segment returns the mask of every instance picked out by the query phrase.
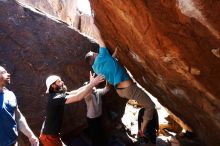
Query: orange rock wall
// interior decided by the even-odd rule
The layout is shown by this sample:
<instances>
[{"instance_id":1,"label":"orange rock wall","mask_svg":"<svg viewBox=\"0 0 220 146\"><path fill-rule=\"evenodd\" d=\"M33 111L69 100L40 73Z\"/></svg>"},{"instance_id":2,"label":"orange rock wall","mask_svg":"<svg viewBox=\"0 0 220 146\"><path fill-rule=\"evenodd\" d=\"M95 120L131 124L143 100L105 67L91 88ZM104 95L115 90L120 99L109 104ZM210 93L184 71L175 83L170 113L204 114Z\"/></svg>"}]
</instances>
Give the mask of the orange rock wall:
<instances>
[{"instance_id":1,"label":"orange rock wall","mask_svg":"<svg viewBox=\"0 0 220 146\"><path fill-rule=\"evenodd\" d=\"M140 0L136 1L130 0L107 0L103 1L97 0L90 0L93 9L95 13L95 23L98 27L105 42L111 51L114 51L115 47L119 48L118 58L121 63L127 67L134 77L144 88L157 97L159 101L191 126L198 135L200 139L205 145L216 146L220 145L219 135L220 131L220 84L220 55L220 21L218 21L220 16L220 1L188 0L160 0L156 1L150 0Z\"/></svg>"}]
</instances>

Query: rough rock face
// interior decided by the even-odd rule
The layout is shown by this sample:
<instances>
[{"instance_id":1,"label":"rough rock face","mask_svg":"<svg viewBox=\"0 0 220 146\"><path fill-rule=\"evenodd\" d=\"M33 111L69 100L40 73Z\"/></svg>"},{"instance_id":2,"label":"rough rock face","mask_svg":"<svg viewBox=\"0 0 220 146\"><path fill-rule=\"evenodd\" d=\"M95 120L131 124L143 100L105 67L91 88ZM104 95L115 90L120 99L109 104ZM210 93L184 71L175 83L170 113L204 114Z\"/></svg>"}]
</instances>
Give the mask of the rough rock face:
<instances>
[{"instance_id":1,"label":"rough rock face","mask_svg":"<svg viewBox=\"0 0 220 146\"><path fill-rule=\"evenodd\" d=\"M60 75L69 89L75 89L81 86L86 81L89 79L89 69L84 62L84 55L89 49L93 49L97 47L97 45L92 43L76 31L70 28L65 24L52 20L41 14L38 14L20 6L12 0L5 1L0 1L0 65L6 65L6 69L11 73L12 78L12 82L9 88L14 91L17 97L20 109L25 116L31 128L38 137L45 113L45 108L47 96L45 93L46 88L45 81L46 77L51 74L56 74ZM70 132L82 126L85 126L85 114L86 114L84 102L78 102L80 103L69 104L66 108L62 132L64 136ZM23 139L26 141L19 141L21 146L29 145L26 138Z\"/></svg>"},{"instance_id":2,"label":"rough rock face","mask_svg":"<svg viewBox=\"0 0 220 146\"><path fill-rule=\"evenodd\" d=\"M220 1L190 0L162 0L158 1L148 0L140 0L136 1L128 0L107 0L103 1L97 0L91 0L92 7L95 13L95 21L107 45L112 52L117 46L119 50L117 56L120 62L128 68L136 80L147 90L157 97L161 103L192 127L197 134L204 145L216 146L220 145L219 135L220 131L220 103L219 98L220 88L219 84L220 78L220 40L220 21L218 21L220 14L219 9L220 5ZM67 0L63 1L58 0L54 1L50 1L32 0L27 3L37 4L32 6L43 9L51 14L60 18L71 25L86 31L93 35L93 27L82 25L92 21L76 16L74 6L76 2ZM11 46L6 46L10 49L4 50L6 55L12 53L11 48L19 49L24 47L17 47L18 42L8 41L5 37L5 33L2 28L9 27L9 37L14 33L15 29L10 30L12 24L8 22L8 25L1 27L1 49L5 46L3 42L9 42ZM39 63L32 60L32 65L37 66L33 71L38 73L42 71L41 83L35 83L42 94L44 90L42 85L49 69L38 71ZM78 80L74 80L70 73L65 72L73 70L71 65L63 74L69 79L75 83L74 85L70 84L67 86L75 87L76 84L80 84ZM45 33L45 38L41 37L35 40L38 45L48 46ZM51 37L52 47L58 48L56 44L64 49L66 48ZM38 34L40 29L44 32L50 28L39 28L31 23L35 31L34 35ZM80 36L70 41L70 44L62 43L71 47L75 45ZM63 33L56 31L64 35L52 35L65 40L66 34L75 32L67 32ZM40 20L33 20L43 24L48 19L40 17ZM5 14L3 21L14 21L13 17L9 18ZM39 95L39 91L37 95L44 104L45 95ZM1 62L7 62L6 59L13 60L13 58L3 58L1 54ZM3 7L0 15L4 15L3 11L10 11L16 17L14 13ZM28 63L24 64L25 70L30 70ZM17 88L17 93L22 93L24 89ZM18 29L17 23L21 21L15 21L14 28ZM19 38L24 40L22 44L26 44L27 39ZM32 114L24 110L25 113L32 117ZM14 89L19 82L17 82L13 84ZM18 81L24 77L19 75ZM52 29L58 29L54 24ZM16 70L12 65L11 70ZM28 81L31 86L33 81ZM20 16L18 20L24 20ZM33 54L27 54L33 58ZM23 107L29 106L24 103ZM18 63L15 58L13 62ZM50 51L45 53L50 55ZM71 20L67 21L68 16ZM57 52L55 49L52 54ZM27 0L18 0L22 2ZM21 35L20 32L15 35ZM18 55L14 53L13 57ZM21 96L21 98L30 98ZM50 9L46 8L51 5ZM30 33L27 38L31 37ZM43 42L46 38L47 42ZM72 42L76 39L76 43ZM50 47L43 47L48 49ZM23 86L26 85L19 83ZM7 0L3 0L2 3Z\"/></svg>"},{"instance_id":3,"label":"rough rock face","mask_svg":"<svg viewBox=\"0 0 220 146\"><path fill-rule=\"evenodd\" d=\"M97 29L94 23L93 17L87 14L85 14L79 11L77 3L79 2L76 2L81 0L52 0L54 1L48 0L15 0L24 5L26 5L35 8L40 11L44 13L46 13L60 20L77 29L82 33L86 34L86 35L91 37L97 39L97 37L101 37L97 34Z\"/></svg>"},{"instance_id":4,"label":"rough rock face","mask_svg":"<svg viewBox=\"0 0 220 146\"><path fill-rule=\"evenodd\" d=\"M112 52L117 46L119 49L118 57L120 62L128 68L136 80L147 90L157 97L162 104L167 107L192 127L197 134L204 145L216 146L220 145L219 135L220 131L220 84L220 21L218 21L220 16L220 1L188 0L162 0L158 1L150 0L140 0L136 1L130 0L108 0L104 1L96 0L91 0L91 5L95 13L95 22L101 32L103 39Z\"/></svg>"},{"instance_id":5,"label":"rough rock face","mask_svg":"<svg viewBox=\"0 0 220 146\"><path fill-rule=\"evenodd\" d=\"M77 0L16 0L24 4L28 5L37 9L43 12L53 16L67 23L72 26L77 27L79 22L79 12L77 9Z\"/></svg>"}]
</instances>

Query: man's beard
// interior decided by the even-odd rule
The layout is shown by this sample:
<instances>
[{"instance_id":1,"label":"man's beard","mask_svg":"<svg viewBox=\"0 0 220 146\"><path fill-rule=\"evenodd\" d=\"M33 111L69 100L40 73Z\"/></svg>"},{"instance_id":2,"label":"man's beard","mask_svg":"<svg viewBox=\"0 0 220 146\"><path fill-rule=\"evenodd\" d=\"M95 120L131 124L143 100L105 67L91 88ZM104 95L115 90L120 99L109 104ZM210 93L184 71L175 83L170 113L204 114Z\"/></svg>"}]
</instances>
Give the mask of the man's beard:
<instances>
[{"instance_id":1,"label":"man's beard","mask_svg":"<svg viewBox=\"0 0 220 146\"><path fill-rule=\"evenodd\" d=\"M63 86L56 86L56 91L60 93L67 92L67 88L66 85L61 85Z\"/></svg>"}]
</instances>

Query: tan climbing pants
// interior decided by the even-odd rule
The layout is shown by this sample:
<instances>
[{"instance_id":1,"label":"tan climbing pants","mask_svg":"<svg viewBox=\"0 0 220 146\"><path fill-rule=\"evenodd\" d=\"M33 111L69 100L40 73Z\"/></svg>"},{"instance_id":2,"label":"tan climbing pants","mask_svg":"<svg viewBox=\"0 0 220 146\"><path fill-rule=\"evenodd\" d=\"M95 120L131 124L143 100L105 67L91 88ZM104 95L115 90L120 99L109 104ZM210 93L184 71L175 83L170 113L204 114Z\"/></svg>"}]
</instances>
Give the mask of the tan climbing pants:
<instances>
[{"instance_id":1,"label":"tan climbing pants","mask_svg":"<svg viewBox=\"0 0 220 146\"><path fill-rule=\"evenodd\" d=\"M145 110L144 114L143 119L147 120L151 120L153 117L153 116L155 109L155 105L147 94L135 84L132 84L132 85L126 88L124 88L116 89L117 92L120 97L129 99L136 100L141 106L145 108Z\"/></svg>"}]
</instances>

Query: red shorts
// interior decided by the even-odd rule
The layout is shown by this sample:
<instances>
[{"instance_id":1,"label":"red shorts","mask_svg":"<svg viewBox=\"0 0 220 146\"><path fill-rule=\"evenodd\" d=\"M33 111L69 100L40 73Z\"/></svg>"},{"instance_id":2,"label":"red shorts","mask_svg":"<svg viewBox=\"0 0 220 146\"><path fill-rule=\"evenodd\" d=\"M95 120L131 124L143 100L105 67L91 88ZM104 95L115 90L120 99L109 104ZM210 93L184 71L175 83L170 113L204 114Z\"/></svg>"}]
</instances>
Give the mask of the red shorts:
<instances>
[{"instance_id":1,"label":"red shorts","mask_svg":"<svg viewBox=\"0 0 220 146\"><path fill-rule=\"evenodd\" d=\"M46 135L42 133L41 133L39 138L41 143L42 143L43 146L65 146L62 142L59 135Z\"/></svg>"}]
</instances>

